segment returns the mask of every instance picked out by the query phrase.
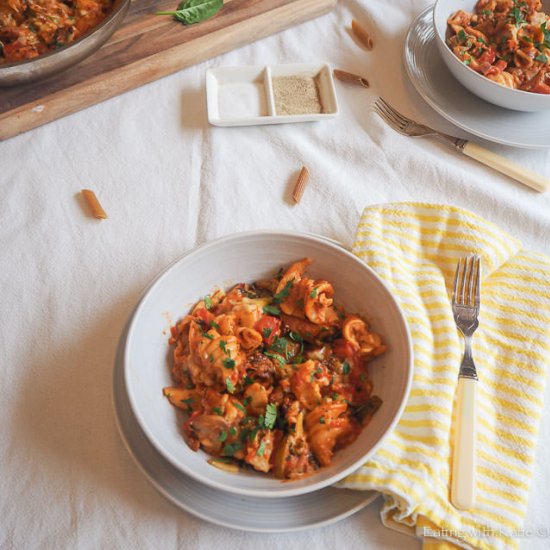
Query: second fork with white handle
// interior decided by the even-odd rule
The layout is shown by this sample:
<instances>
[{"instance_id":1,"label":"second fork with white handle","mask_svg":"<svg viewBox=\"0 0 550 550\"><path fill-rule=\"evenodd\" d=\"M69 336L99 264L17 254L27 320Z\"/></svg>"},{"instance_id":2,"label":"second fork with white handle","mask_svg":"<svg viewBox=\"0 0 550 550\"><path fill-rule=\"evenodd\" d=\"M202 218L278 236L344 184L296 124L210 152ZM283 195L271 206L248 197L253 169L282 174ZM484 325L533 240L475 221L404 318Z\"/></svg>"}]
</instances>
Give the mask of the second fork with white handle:
<instances>
[{"instance_id":1,"label":"second fork with white handle","mask_svg":"<svg viewBox=\"0 0 550 550\"><path fill-rule=\"evenodd\" d=\"M401 114L380 96L374 103L374 110L396 131L409 137L417 137L432 136L437 137L454 146L457 150L474 159L539 192L547 191L550 187L550 180L541 175L527 169L473 142L448 135L434 130L426 125L420 124Z\"/></svg>"},{"instance_id":2,"label":"second fork with white handle","mask_svg":"<svg viewBox=\"0 0 550 550\"><path fill-rule=\"evenodd\" d=\"M452 309L456 325L464 337L464 355L460 366L455 414L455 426L454 447L451 480L451 502L457 509L466 510L471 508L475 505L476 482L476 401L478 377L474 361L472 356L471 339L478 326L478 318L480 307L480 256L474 255L459 260L455 275L452 302Z\"/></svg>"}]
</instances>

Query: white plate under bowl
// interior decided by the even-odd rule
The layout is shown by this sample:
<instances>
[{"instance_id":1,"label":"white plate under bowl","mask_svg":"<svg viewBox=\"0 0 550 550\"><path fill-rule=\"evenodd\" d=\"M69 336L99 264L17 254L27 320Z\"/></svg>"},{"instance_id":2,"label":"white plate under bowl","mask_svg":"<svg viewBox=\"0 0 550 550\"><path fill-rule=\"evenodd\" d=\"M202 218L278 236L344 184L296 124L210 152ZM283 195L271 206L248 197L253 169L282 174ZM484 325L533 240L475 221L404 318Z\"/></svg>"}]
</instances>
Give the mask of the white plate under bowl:
<instances>
[{"instance_id":1,"label":"white plate under bowl","mask_svg":"<svg viewBox=\"0 0 550 550\"><path fill-rule=\"evenodd\" d=\"M359 491L327 487L314 493L281 499L266 499L238 496L204 485L175 468L159 454L146 438L134 416L128 400L125 386L123 356L126 335L122 334L114 368L113 389L113 401L118 428L127 449L148 481L163 495L179 508L203 520L222 526L246 531L268 533L290 532L326 526L346 518L364 508L380 495L373 491Z\"/></svg>"},{"instance_id":2,"label":"white plate under bowl","mask_svg":"<svg viewBox=\"0 0 550 550\"><path fill-rule=\"evenodd\" d=\"M355 256L322 237L285 231L256 231L236 234L207 243L191 251L161 274L149 288L140 302L129 326L124 362L125 384L132 409L140 426L150 442L165 459L183 473L212 488L246 496L268 498L286 498L315 491L332 484L354 471L373 454L398 421L406 402L412 378L412 350L410 336L402 312L388 289L373 271ZM304 257L314 260L308 271L312 277L326 279L334 284L336 299L350 312L362 314L370 321L374 330L382 335L389 348L385 354L370 363L369 370L375 392L384 403L367 427L353 443L335 453L332 464L303 479L284 482L254 471L227 472L214 467L208 463L209 456L201 450L194 452L185 442L181 431L182 413L174 408L162 394L162 389L173 384L170 374L171 352L168 343L171 325L188 313L194 303L217 287L228 287L241 282L250 282L271 276L280 268Z\"/></svg>"},{"instance_id":3,"label":"white plate under bowl","mask_svg":"<svg viewBox=\"0 0 550 550\"><path fill-rule=\"evenodd\" d=\"M467 132L493 142L521 148L550 148L550 111L538 112L524 112L514 111L496 106L481 99L466 89L454 78L441 57L436 42L433 21L433 10L431 6L420 13L412 23L407 34L404 45L404 63L406 71L415 89L432 108L449 121Z\"/></svg>"}]
</instances>

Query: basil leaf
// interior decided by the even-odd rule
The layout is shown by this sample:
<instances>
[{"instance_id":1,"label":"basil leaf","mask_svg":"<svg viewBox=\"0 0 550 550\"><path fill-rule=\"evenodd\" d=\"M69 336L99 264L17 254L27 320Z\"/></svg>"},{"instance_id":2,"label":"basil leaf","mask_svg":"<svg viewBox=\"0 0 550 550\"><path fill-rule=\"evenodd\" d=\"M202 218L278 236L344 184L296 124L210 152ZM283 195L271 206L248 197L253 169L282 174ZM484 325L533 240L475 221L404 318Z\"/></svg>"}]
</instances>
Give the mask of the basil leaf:
<instances>
[{"instance_id":1,"label":"basil leaf","mask_svg":"<svg viewBox=\"0 0 550 550\"><path fill-rule=\"evenodd\" d=\"M183 0L178 6L177 11L167 11L157 12L157 15L171 15L178 21L184 24L189 25L203 21L215 15L223 6L223 0Z\"/></svg>"},{"instance_id":2,"label":"basil leaf","mask_svg":"<svg viewBox=\"0 0 550 550\"><path fill-rule=\"evenodd\" d=\"M265 428L269 429L273 429L277 418L277 405L273 403L269 403L266 408L265 416L264 421Z\"/></svg>"},{"instance_id":3,"label":"basil leaf","mask_svg":"<svg viewBox=\"0 0 550 550\"><path fill-rule=\"evenodd\" d=\"M226 377L225 382L227 389L229 392L230 393L234 393L235 391L235 387L229 377Z\"/></svg>"},{"instance_id":4,"label":"basil leaf","mask_svg":"<svg viewBox=\"0 0 550 550\"><path fill-rule=\"evenodd\" d=\"M264 441L262 441L259 448L258 447L257 454L259 456L263 456L265 452L266 442Z\"/></svg>"},{"instance_id":5,"label":"basil leaf","mask_svg":"<svg viewBox=\"0 0 550 550\"><path fill-rule=\"evenodd\" d=\"M277 306L273 305L265 305L263 308L263 312L269 315L278 316L279 316L281 312L279 308Z\"/></svg>"}]
</instances>

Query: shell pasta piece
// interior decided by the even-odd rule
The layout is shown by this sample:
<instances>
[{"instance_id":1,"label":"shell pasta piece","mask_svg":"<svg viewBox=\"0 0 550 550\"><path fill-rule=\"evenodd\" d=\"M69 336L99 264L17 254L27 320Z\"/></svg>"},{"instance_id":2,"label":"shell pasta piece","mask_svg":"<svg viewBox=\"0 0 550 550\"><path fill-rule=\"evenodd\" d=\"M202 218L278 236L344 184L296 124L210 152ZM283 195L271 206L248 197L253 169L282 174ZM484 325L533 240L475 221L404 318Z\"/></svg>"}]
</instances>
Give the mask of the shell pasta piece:
<instances>
[{"instance_id":1,"label":"shell pasta piece","mask_svg":"<svg viewBox=\"0 0 550 550\"><path fill-rule=\"evenodd\" d=\"M194 450L201 448L228 471L239 471L247 468L282 479L299 479L331 464L334 453L352 443L381 405L381 400L372 394L373 387L369 375L369 362L387 349L380 335L373 332L364 318L356 314L348 315L335 301L334 288L328 280L311 278L306 272L312 261L305 257L269 279L250 284L241 283L225 291L217 290L199 300L188 315L171 328L170 343L173 361L171 371L174 384L162 390L169 402L183 415L183 432L188 445Z\"/></svg>"}]
</instances>

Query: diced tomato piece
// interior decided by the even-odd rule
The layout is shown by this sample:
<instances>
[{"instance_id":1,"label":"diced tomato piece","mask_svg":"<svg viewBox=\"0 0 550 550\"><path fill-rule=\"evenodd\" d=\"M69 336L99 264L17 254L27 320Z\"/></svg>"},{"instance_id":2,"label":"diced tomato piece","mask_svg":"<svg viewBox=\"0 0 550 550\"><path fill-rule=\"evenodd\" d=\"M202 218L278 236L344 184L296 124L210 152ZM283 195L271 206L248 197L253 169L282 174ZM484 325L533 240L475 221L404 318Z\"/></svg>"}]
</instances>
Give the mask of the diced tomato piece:
<instances>
[{"instance_id":1,"label":"diced tomato piece","mask_svg":"<svg viewBox=\"0 0 550 550\"><path fill-rule=\"evenodd\" d=\"M214 315L204 308L197 308L193 313L194 315L198 317L203 321L208 324L214 319Z\"/></svg>"},{"instance_id":2,"label":"diced tomato piece","mask_svg":"<svg viewBox=\"0 0 550 550\"><path fill-rule=\"evenodd\" d=\"M276 338L280 335L280 331L281 321L276 317L268 315L264 315L254 324L254 329L261 334L264 342L268 346L273 344Z\"/></svg>"},{"instance_id":3,"label":"diced tomato piece","mask_svg":"<svg viewBox=\"0 0 550 550\"><path fill-rule=\"evenodd\" d=\"M531 92L543 94L550 94L550 86L546 84L542 83L541 83L534 85L530 90Z\"/></svg>"},{"instance_id":4,"label":"diced tomato piece","mask_svg":"<svg viewBox=\"0 0 550 550\"><path fill-rule=\"evenodd\" d=\"M345 359L350 359L356 354L356 350L352 343L344 339L338 339L333 342L333 352L338 358Z\"/></svg>"},{"instance_id":5,"label":"diced tomato piece","mask_svg":"<svg viewBox=\"0 0 550 550\"><path fill-rule=\"evenodd\" d=\"M478 59L479 63L488 62L489 64L493 64L496 58L496 50L493 48L488 48L488 49L484 51L484 53L479 56ZM505 65L506 67L506 61L505 63L504 61ZM499 60L499 62L501 61L503 60Z\"/></svg>"}]
</instances>

